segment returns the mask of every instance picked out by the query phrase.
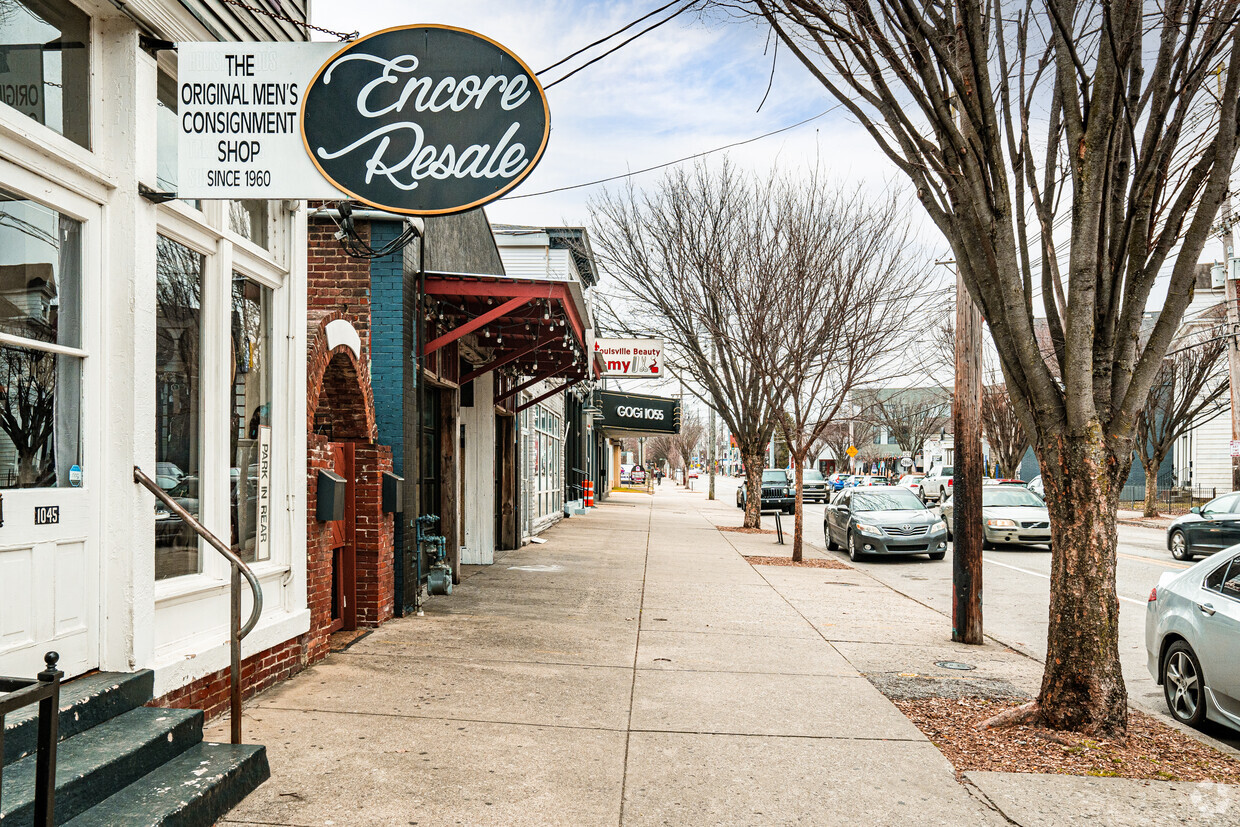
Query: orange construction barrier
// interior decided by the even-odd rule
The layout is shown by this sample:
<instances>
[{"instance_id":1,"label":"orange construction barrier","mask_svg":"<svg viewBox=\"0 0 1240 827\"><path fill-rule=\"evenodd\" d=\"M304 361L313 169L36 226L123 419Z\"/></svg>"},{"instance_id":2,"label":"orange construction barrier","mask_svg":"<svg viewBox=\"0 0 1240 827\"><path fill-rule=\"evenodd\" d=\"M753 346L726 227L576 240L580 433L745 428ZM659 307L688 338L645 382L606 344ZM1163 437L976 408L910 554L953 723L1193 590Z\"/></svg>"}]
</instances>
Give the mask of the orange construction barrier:
<instances>
[{"instance_id":1,"label":"orange construction barrier","mask_svg":"<svg viewBox=\"0 0 1240 827\"><path fill-rule=\"evenodd\" d=\"M592 480L586 480L584 483L584 489L585 507L594 507L594 484Z\"/></svg>"}]
</instances>

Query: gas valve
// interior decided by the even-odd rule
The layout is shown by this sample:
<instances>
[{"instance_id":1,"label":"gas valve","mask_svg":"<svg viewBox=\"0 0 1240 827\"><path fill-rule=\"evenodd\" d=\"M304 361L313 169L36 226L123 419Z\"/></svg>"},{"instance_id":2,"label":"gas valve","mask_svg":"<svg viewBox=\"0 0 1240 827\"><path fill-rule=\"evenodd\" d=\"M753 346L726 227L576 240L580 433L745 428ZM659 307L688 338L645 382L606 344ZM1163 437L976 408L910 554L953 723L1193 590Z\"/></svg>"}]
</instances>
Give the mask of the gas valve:
<instances>
[{"instance_id":1,"label":"gas valve","mask_svg":"<svg viewBox=\"0 0 1240 827\"><path fill-rule=\"evenodd\" d=\"M441 596L452 594L452 570L446 555L446 538L441 535L428 534L429 528L439 522L439 515L427 514L416 518L416 540L420 552L428 554L429 564L425 577L428 594Z\"/></svg>"}]
</instances>

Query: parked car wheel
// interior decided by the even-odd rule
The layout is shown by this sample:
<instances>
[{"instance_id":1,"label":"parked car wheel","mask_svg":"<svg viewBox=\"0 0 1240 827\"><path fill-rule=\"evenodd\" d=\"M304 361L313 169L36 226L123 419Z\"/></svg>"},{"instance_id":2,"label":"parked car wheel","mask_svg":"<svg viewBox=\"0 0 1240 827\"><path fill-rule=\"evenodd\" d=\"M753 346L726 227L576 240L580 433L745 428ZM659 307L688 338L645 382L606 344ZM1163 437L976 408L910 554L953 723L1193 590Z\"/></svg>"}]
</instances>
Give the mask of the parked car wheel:
<instances>
[{"instance_id":1,"label":"parked car wheel","mask_svg":"<svg viewBox=\"0 0 1240 827\"><path fill-rule=\"evenodd\" d=\"M864 554L857 549L855 535L851 530L848 535L848 552L850 560L856 562L864 558Z\"/></svg>"},{"instance_id":2,"label":"parked car wheel","mask_svg":"<svg viewBox=\"0 0 1240 827\"><path fill-rule=\"evenodd\" d=\"M739 488L736 495L736 504L737 508L743 508L744 506L743 500Z\"/></svg>"},{"instance_id":3,"label":"parked car wheel","mask_svg":"<svg viewBox=\"0 0 1240 827\"><path fill-rule=\"evenodd\" d=\"M1196 727L1205 720L1207 703L1203 689L1204 681L1199 661L1191 648L1182 639L1171 645L1163 661L1162 673L1165 699L1170 713L1180 722Z\"/></svg>"},{"instance_id":4,"label":"parked car wheel","mask_svg":"<svg viewBox=\"0 0 1240 827\"><path fill-rule=\"evenodd\" d=\"M829 527L824 523L824 533L826 546L829 551L836 551L839 547L831 537Z\"/></svg>"},{"instance_id":5,"label":"parked car wheel","mask_svg":"<svg viewBox=\"0 0 1240 827\"><path fill-rule=\"evenodd\" d=\"M1170 548L1173 559L1187 561L1192 560L1193 556L1189 549L1185 534L1181 531L1177 530L1172 533L1170 540Z\"/></svg>"}]
</instances>

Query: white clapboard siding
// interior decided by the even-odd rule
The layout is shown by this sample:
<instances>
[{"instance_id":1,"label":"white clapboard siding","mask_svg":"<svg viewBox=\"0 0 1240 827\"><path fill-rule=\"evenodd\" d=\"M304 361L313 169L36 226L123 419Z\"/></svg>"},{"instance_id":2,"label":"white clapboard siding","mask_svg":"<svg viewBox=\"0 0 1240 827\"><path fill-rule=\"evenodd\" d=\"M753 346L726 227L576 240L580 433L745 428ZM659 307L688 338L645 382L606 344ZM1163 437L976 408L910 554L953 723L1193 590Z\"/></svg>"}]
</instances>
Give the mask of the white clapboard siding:
<instances>
[{"instance_id":1,"label":"white clapboard siding","mask_svg":"<svg viewBox=\"0 0 1240 827\"><path fill-rule=\"evenodd\" d=\"M498 472L495 466L496 416L493 403L493 372L474 379L474 406L460 408L460 413L466 447L463 465L463 502L465 530L461 560L463 564L488 565L494 562L495 536L495 477Z\"/></svg>"},{"instance_id":2,"label":"white clapboard siding","mask_svg":"<svg viewBox=\"0 0 1240 827\"><path fill-rule=\"evenodd\" d=\"M1215 488L1220 494L1231 490L1231 459L1230 455L1231 423L1229 412L1224 413L1194 429L1192 441L1193 471L1193 485L1205 488Z\"/></svg>"},{"instance_id":3,"label":"white clapboard siding","mask_svg":"<svg viewBox=\"0 0 1240 827\"><path fill-rule=\"evenodd\" d=\"M511 278L563 281L580 281L580 276L568 250L545 247L521 246L507 246L501 236L496 237L505 272Z\"/></svg>"}]
</instances>

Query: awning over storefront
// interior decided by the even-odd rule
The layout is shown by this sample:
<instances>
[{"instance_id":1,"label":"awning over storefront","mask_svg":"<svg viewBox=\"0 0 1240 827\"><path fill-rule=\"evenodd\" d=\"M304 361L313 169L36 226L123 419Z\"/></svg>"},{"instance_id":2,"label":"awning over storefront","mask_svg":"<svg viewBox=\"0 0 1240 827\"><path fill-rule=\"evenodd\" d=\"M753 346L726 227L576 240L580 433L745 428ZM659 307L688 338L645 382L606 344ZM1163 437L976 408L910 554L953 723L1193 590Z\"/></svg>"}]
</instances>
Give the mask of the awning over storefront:
<instances>
[{"instance_id":1,"label":"awning over storefront","mask_svg":"<svg viewBox=\"0 0 1240 827\"><path fill-rule=\"evenodd\" d=\"M436 272L425 273L427 332L421 355L432 357L436 366L445 360L434 356L446 348L454 351L462 338L472 334L471 347L486 360L480 365L462 373L457 380L461 385L493 371L500 371L508 380L495 383L495 402L499 403L545 380L560 379L565 383L535 399L518 406L518 410L599 374L599 368L587 347L588 313L580 285L575 282ZM530 377L518 383L517 377Z\"/></svg>"}]
</instances>

